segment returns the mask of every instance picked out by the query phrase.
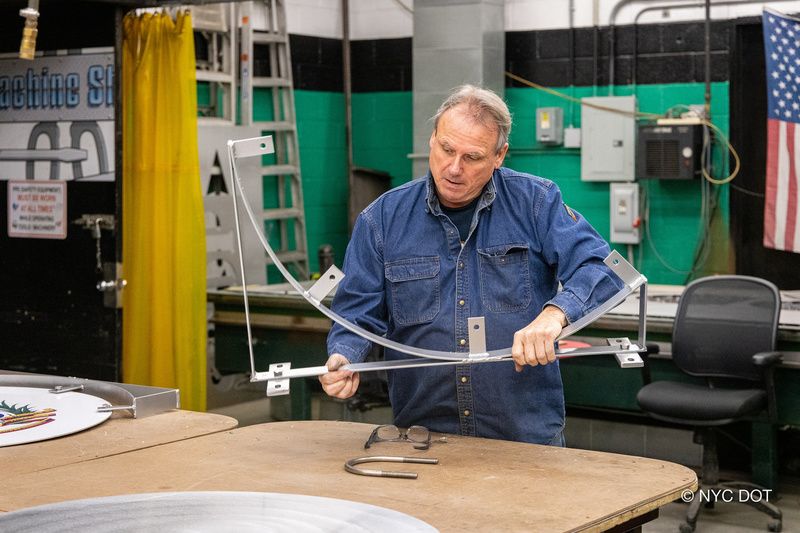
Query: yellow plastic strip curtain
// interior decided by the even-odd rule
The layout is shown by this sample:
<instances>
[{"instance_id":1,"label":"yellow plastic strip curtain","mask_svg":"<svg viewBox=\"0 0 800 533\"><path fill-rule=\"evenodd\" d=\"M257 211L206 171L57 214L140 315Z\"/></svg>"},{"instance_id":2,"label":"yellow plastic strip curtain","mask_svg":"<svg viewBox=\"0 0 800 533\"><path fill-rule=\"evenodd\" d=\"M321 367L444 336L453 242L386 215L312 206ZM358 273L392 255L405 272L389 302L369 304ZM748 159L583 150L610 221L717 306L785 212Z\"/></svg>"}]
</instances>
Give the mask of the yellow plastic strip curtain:
<instances>
[{"instance_id":1,"label":"yellow plastic strip curtain","mask_svg":"<svg viewBox=\"0 0 800 533\"><path fill-rule=\"evenodd\" d=\"M190 13L179 12L174 19L165 13L128 14L123 21L123 209L123 268L128 284L125 289L123 308L123 380L128 383L179 388L183 409L206 410L206 260L204 210L200 181L197 135L197 105L193 35Z\"/></svg>"}]
</instances>

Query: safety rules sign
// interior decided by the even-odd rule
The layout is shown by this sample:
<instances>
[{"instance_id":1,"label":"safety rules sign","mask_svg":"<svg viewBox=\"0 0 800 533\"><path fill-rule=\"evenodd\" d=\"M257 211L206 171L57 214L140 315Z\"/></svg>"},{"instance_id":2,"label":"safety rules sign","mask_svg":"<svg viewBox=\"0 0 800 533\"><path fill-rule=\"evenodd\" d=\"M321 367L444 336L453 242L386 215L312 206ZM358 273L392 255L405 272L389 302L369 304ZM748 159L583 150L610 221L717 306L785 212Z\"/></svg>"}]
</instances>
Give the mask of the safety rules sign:
<instances>
[{"instance_id":1,"label":"safety rules sign","mask_svg":"<svg viewBox=\"0 0 800 533\"><path fill-rule=\"evenodd\" d=\"M66 182L62 181L8 181L8 237L29 238L66 239Z\"/></svg>"}]
</instances>

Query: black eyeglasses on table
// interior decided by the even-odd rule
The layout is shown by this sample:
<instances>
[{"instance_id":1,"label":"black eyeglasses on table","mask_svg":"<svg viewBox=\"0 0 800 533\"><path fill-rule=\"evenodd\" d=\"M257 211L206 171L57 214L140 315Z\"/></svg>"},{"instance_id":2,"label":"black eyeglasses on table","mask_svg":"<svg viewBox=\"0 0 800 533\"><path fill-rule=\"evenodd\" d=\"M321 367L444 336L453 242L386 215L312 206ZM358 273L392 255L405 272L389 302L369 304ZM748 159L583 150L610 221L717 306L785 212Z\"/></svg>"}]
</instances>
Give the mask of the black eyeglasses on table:
<instances>
[{"instance_id":1,"label":"black eyeglasses on table","mask_svg":"<svg viewBox=\"0 0 800 533\"><path fill-rule=\"evenodd\" d=\"M426 428L422 426L412 426L407 429L401 429L394 425L378 425L372 432L365 444L363 448L368 449L373 443L382 442L393 442L408 441L412 443L415 449L424 450L429 449L431 441L430 431Z\"/></svg>"}]
</instances>

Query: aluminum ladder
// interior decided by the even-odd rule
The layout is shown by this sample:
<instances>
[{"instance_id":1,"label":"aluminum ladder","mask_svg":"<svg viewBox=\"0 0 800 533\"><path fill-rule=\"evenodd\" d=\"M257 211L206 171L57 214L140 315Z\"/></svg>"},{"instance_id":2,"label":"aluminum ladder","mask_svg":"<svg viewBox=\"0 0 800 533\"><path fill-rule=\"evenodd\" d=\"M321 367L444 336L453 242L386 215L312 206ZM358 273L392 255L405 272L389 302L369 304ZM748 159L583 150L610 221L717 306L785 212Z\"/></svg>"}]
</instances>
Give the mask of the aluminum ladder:
<instances>
[{"instance_id":1,"label":"aluminum ladder","mask_svg":"<svg viewBox=\"0 0 800 533\"><path fill-rule=\"evenodd\" d=\"M298 279L309 279L309 265L299 152L288 32L286 28L285 2L281 0L261 0L239 3L239 17L241 46L240 61L240 98L241 124L259 127L264 135L272 135L275 149L274 157L265 158L262 169L265 202L271 204L262 211L265 232L280 259L289 269L294 269ZM265 257L267 264L272 264L271 258ZM258 96L259 106L253 105Z\"/></svg>"}]
</instances>

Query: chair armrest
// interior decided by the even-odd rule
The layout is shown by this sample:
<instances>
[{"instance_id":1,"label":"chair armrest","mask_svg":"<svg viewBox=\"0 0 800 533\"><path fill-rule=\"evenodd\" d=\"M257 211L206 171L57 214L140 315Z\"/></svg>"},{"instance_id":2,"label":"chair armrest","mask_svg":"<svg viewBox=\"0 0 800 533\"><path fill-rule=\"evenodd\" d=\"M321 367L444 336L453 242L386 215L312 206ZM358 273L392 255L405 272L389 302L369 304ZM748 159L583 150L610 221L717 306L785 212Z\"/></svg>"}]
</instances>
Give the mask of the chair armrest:
<instances>
[{"instance_id":1,"label":"chair armrest","mask_svg":"<svg viewBox=\"0 0 800 533\"><path fill-rule=\"evenodd\" d=\"M760 367L769 367L778 364L782 361L782 352L761 352L752 356L752 360L754 365Z\"/></svg>"}]
</instances>

